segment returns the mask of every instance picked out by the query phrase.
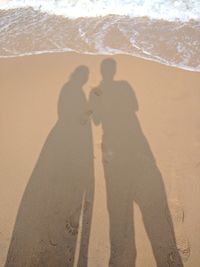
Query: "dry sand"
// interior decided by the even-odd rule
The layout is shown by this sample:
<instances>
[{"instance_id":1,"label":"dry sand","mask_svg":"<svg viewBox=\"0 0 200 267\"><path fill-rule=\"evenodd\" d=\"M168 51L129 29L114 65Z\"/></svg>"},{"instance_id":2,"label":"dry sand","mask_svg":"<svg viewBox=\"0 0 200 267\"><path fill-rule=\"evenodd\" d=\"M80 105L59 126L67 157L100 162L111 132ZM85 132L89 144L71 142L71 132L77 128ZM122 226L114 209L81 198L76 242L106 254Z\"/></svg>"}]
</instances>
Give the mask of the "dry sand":
<instances>
[{"instance_id":1,"label":"dry sand","mask_svg":"<svg viewBox=\"0 0 200 267\"><path fill-rule=\"evenodd\" d=\"M116 142L117 138L128 136L125 127L129 127L128 120L124 122L115 109L118 105L120 111L126 108L126 102L129 98L123 99L123 93L115 98L108 94L109 101L104 100L106 108L101 115L101 119L108 134L104 139L109 143L102 146L102 129L101 124L95 125L92 121L95 177L94 204L92 218L88 257L88 267L104 267L108 266L111 248L109 231L120 231L126 224L126 215L130 216L132 211L124 211L127 202L123 198L123 194L136 183L140 191L136 192L137 202L134 206L134 214L135 234L129 229L129 238L125 246L131 263L131 244L127 249L126 245L135 238L137 251L136 266L143 267L152 267L156 265L151 246L160 239L161 245L160 254L163 261L159 266L168 266L169 260L173 261L173 255L163 256L162 247L166 237L167 244L167 230L162 228L160 216L166 216L166 222L170 225L170 217L167 212L167 203L161 203L166 197L170 208L177 245L185 267L200 267L200 216L198 208L200 200L200 111L199 105L200 97L200 73L190 72L127 56L118 55L113 58L118 66L115 80L123 81L115 84L122 86L127 85L127 94L134 92L130 97L134 96L138 103L133 106L135 129L137 137L133 142L136 146L141 143L136 149L136 158L140 153L142 158L136 159L133 153L133 163L130 154L126 153L131 145L131 138L118 140L120 145ZM84 55L69 53L52 54L4 59L0 59L0 145L1 149L0 182L0 266L4 266L19 207L25 206L29 218L37 205L47 207L41 202L40 193L48 191L48 181L36 184L35 195L30 196L28 204L22 198L26 186L30 178L37 176L32 172L37 162L43 160L39 156L44 144L49 142L47 137L57 120L57 106L59 95L63 84L67 82L71 73L80 65L86 65L89 69L89 81L83 86L86 97L89 98L91 92L101 81L100 67L102 60L108 57ZM73 153L73 149L81 147L82 134L82 130L77 135L72 131L66 138L64 132L53 141L52 151L65 149L65 142L72 145L63 155L67 157ZM73 97L67 102L69 106L65 129L71 128L74 114L79 115L79 102ZM89 118L94 111L84 101L83 106L83 116L77 117L82 128L86 127L90 133ZM76 175L87 176L87 171L83 165L87 164L87 160L81 158L85 155L75 151L75 159L78 154ZM53 232L61 228L59 218L66 219L59 214L61 205L65 209L61 194L61 199L57 194L58 206ZM54 169L59 167L57 159L44 163L43 172L39 178ZM30 225L23 227L24 216L19 219L22 229L21 236L30 234L29 242L34 236L34 232ZM121 266L128 267L125 263L120 246L116 250L122 264L113 263L115 267ZM138 165L142 166L142 189L140 175L134 175L134 170ZM115 223L112 230L109 224L109 213L113 220L123 222L123 226ZM54 182L59 190L65 192L56 175ZM48 197L55 199L50 190L43 200L48 202ZM54 248L59 245L50 236L49 241ZM102 91L93 91L97 98L101 98ZM123 247L123 241L111 241ZM62 165L61 178L67 168ZM34 223L40 218L41 214L32 219ZM81 235L79 230L78 244L80 244ZM159 250L153 253L159 258ZM37 266L53 266L49 263ZM69 174L65 173L66 185ZM111 203L108 210L106 200ZM26 267L22 264L11 266ZM68 186L69 193L74 190ZM25 191L28 196L30 188ZM108 189L109 185L116 190ZM88 145L92 146L92 142L88 141ZM119 234L116 238L123 239ZM76 251L76 258L75 267L78 257ZM94 166L91 161L91 171ZM175 263L169 266L179 266ZM112 152L112 145L116 149ZM155 209L152 205L147 203L154 203ZM35 197L36 204L32 203ZM102 152L104 160L101 160ZM129 221L127 225L132 226ZM115 132L120 134L115 136Z\"/></svg>"}]
</instances>

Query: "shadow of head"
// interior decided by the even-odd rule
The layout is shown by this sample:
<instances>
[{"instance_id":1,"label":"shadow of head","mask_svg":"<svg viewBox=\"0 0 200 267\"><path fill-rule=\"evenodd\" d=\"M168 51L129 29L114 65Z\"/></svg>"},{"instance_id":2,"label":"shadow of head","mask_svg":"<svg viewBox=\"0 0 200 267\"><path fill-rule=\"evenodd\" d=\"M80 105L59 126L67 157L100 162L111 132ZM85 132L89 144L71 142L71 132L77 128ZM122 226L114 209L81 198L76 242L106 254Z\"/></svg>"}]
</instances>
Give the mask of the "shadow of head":
<instances>
[{"instance_id":1,"label":"shadow of head","mask_svg":"<svg viewBox=\"0 0 200 267\"><path fill-rule=\"evenodd\" d=\"M72 122L73 119L81 109L83 104L86 101L84 97L83 86L87 83L89 76L89 71L88 67L84 65L81 65L76 68L73 71L70 75L67 82L64 84L61 90L58 101L58 116L60 121L64 119L63 123L64 121L66 124L66 120Z\"/></svg>"},{"instance_id":2,"label":"shadow of head","mask_svg":"<svg viewBox=\"0 0 200 267\"><path fill-rule=\"evenodd\" d=\"M113 80L116 73L116 67L117 69L116 62L115 60L111 58L106 58L108 59L103 60L101 64L101 74L103 78L104 81L111 81Z\"/></svg>"},{"instance_id":3,"label":"shadow of head","mask_svg":"<svg viewBox=\"0 0 200 267\"><path fill-rule=\"evenodd\" d=\"M81 65L79 66L71 73L70 78L71 79L69 79L71 83L75 84L76 86L81 87L88 81L89 75L89 71L88 67L84 65Z\"/></svg>"}]
</instances>

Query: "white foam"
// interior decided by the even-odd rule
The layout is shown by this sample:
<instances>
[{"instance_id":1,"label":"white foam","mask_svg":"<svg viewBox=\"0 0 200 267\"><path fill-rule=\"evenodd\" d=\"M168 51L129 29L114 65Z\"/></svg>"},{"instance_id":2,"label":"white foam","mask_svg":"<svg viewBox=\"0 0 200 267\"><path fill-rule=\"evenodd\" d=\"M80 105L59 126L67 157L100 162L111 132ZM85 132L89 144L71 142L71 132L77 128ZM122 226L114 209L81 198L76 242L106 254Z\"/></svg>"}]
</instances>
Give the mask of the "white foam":
<instances>
[{"instance_id":1,"label":"white foam","mask_svg":"<svg viewBox=\"0 0 200 267\"><path fill-rule=\"evenodd\" d=\"M162 19L170 21L179 20L183 21L196 20L200 20L200 0L8 0L4 0L0 2L0 9L8 9L29 7L46 12L51 14L60 15L70 18L103 16L111 14L122 15L126 15L132 17L141 17L145 16L149 17L153 19Z\"/></svg>"}]
</instances>

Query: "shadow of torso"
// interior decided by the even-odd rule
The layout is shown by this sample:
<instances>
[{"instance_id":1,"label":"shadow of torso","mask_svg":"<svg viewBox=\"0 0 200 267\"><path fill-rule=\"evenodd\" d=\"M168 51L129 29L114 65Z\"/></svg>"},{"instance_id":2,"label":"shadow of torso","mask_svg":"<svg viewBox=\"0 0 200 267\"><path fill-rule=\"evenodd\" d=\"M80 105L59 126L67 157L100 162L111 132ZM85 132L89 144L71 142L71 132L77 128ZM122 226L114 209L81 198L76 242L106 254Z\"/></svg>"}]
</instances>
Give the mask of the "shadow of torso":
<instances>
[{"instance_id":1,"label":"shadow of torso","mask_svg":"<svg viewBox=\"0 0 200 267\"><path fill-rule=\"evenodd\" d=\"M103 132L102 143L103 161L106 168L111 169L114 167L107 167L111 164L120 169L124 172L126 167L130 167L132 179L131 180L135 182L133 175L141 166L143 169L143 161L148 161L155 165L155 160L148 143L143 133L136 113L138 110L138 103L134 92L130 86L126 81L112 81L107 84L103 83L92 91L90 99L91 107L92 105L94 111L93 118L96 123L97 124L101 123Z\"/></svg>"}]
</instances>

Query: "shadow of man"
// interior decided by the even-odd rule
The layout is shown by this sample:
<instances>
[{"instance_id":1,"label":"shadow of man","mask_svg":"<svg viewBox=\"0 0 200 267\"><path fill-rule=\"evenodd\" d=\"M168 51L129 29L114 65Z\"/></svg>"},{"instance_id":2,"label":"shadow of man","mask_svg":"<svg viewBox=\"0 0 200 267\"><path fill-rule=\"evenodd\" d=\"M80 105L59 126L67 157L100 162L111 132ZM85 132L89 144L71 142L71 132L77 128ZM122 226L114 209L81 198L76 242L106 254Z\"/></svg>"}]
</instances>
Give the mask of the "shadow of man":
<instances>
[{"instance_id":1,"label":"shadow of man","mask_svg":"<svg viewBox=\"0 0 200 267\"><path fill-rule=\"evenodd\" d=\"M43 147L37 162L24 193L20 206L17 217L7 258L6 267L68 267L72 267L74 263L79 225L82 224L81 238L79 252L78 266L87 266L88 245L89 241L93 202L94 190L93 146L92 141L91 125L87 106L88 104L82 88L88 79L89 71L86 66L79 66L71 75L69 80L63 87L61 91L58 103L58 119L55 125L49 134Z\"/></svg>"},{"instance_id":2,"label":"shadow of man","mask_svg":"<svg viewBox=\"0 0 200 267\"><path fill-rule=\"evenodd\" d=\"M102 62L101 67L102 80L99 86L93 89L90 95L90 105L93 111L92 117L95 124L101 124L103 132L102 141L102 158L106 182L107 198L107 206L109 214L111 251L109 266L118 267L124 266L129 267L135 266L136 256L136 250L134 236L133 213L133 200L137 203L141 211L146 231L150 240L156 262L158 267L179 266L183 266L176 245L172 222L167 202L163 180L149 145L143 133L136 114L138 110L138 103L134 92L130 85L125 81L117 81L113 79L116 72L116 62L112 59L108 58Z\"/></svg>"}]
</instances>

